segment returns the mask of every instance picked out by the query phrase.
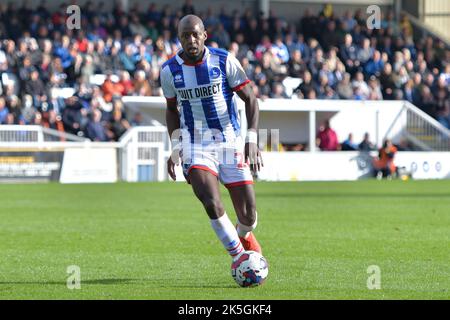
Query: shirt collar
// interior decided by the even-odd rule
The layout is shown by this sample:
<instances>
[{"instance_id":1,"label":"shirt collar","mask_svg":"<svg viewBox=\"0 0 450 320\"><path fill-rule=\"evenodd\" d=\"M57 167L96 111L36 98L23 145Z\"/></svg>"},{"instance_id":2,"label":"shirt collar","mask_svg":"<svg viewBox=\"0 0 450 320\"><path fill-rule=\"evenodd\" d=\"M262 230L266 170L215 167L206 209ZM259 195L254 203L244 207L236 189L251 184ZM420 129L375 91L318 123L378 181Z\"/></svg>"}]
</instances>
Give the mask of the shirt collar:
<instances>
[{"instance_id":1,"label":"shirt collar","mask_svg":"<svg viewBox=\"0 0 450 320\"><path fill-rule=\"evenodd\" d=\"M181 49L177 52L176 57L176 59L179 64L182 65L182 64L191 65L187 63L180 57L180 55L183 51L183 49ZM204 49L204 54L202 59L200 63L200 60L197 64L203 63L209 56L210 54L210 52L207 46L205 46Z\"/></svg>"}]
</instances>

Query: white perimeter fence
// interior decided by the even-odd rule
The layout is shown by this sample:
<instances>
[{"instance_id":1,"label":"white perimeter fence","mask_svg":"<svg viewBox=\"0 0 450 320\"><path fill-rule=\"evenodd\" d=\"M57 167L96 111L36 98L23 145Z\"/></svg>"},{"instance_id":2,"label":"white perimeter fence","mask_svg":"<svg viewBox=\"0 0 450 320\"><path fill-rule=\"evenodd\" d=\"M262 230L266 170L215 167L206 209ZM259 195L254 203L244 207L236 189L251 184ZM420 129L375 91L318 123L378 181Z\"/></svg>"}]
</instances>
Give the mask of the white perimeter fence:
<instances>
[{"instance_id":1,"label":"white perimeter fence","mask_svg":"<svg viewBox=\"0 0 450 320\"><path fill-rule=\"evenodd\" d=\"M356 152L319 152L315 146L315 136L318 128L325 119L330 119L331 124L338 133L340 142L351 132L357 142L366 131L370 133L378 147L386 137L398 142L405 138L423 152L400 152L396 157L396 164L406 168L417 179L433 179L450 178L450 131L411 104L401 101L383 101L379 102L269 99L260 103L260 128L271 132L276 129L281 143L303 142L310 145L309 152L263 152L265 166L258 177L262 180L276 181L339 180L353 180L367 177L370 172L370 155ZM80 137L38 126L20 126L0 125L0 182L35 181L58 181L64 183L162 181L167 180L166 161L170 154L170 145L166 127L162 125L165 111L163 98L125 97L124 102L130 113L140 111L152 120L153 126L134 127L127 131L118 142L93 142ZM240 103L239 113L245 131L245 113ZM180 165L176 168L177 180L184 181Z\"/></svg>"}]
</instances>

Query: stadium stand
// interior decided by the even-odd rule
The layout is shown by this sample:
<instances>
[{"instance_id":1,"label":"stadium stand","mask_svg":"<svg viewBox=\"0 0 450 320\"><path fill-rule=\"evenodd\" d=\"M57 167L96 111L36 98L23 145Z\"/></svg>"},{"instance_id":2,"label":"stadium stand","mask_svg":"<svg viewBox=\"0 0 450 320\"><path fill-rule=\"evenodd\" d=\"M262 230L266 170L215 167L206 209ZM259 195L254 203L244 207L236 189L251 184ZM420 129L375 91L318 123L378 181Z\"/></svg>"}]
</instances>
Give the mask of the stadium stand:
<instances>
[{"instance_id":1,"label":"stadium stand","mask_svg":"<svg viewBox=\"0 0 450 320\"><path fill-rule=\"evenodd\" d=\"M196 13L204 20L209 36L208 45L225 48L239 59L252 82L254 90L258 98L388 100L408 100L450 129L450 50L442 40L429 36L417 40L407 16L402 16L399 23L395 22L393 13L388 11L382 15L381 29L367 29L361 10L347 11L341 16L335 15L330 5L316 13L306 10L298 21L287 21L272 12L268 18L256 15L251 10L215 13L210 10L201 13L189 2L179 8L152 4L143 11L134 7L126 13L117 4L110 13L102 8L103 4L87 1L82 8L81 30L66 29L66 7L62 4L59 10L51 12L42 4L33 10L24 5L16 10L13 3L0 5L0 90L0 124L36 124L100 141L117 141L130 125L143 124L143 120L128 119L120 97L132 95L147 96L162 96L158 70L164 62L175 54L179 47L176 37L177 22L186 13Z\"/></svg>"}]
</instances>

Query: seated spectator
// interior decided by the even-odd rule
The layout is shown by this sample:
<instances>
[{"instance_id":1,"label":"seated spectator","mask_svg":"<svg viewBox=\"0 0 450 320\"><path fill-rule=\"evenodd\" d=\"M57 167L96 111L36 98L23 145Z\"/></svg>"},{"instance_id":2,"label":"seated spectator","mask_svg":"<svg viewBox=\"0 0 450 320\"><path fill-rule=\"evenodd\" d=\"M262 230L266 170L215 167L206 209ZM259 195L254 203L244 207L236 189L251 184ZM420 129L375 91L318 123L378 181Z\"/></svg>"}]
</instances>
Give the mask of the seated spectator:
<instances>
[{"instance_id":1,"label":"seated spectator","mask_svg":"<svg viewBox=\"0 0 450 320\"><path fill-rule=\"evenodd\" d=\"M150 80L149 78L148 82L150 86L151 92L153 96L161 96L163 95L161 86L159 74L159 70L157 69L151 69L150 76Z\"/></svg>"},{"instance_id":2,"label":"seated spectator","mask_svg":"<svg viewBox=\"0 0 450 320\"><path fill-rule=\"evenodd\" d=\"M93 141L109 141L106 129L101 122L101 119L102 115L100 110L96 109L95 109L90 116L90 119L86 127L86 137Z\"/></svg>"},{"instance_id":3,"label":"seated spectator","mask_svg":"<svg viewBox=\"0 0 450 320\"><path fill-rule=\"evenodd\" d=\"M305 95L304 99L313 99L311 100L317 99L317 95L316 91L313 88L309 89L306 93L306 97Z\"/></svg>"},{"instance_id":4,"label":"seated spectator","mask_svg":"<svg viewBox=\"0 0 450 320\"><path fill-rule=\"evenodd\" d=\"M106 29L101 23L100 17L98 16L93 16L92 21L92 26L91 31L88 35L88 38L93 38L98 40L100 39L104 39L107 37L108 33Z\"/></svg>"},{"instance_id":5,"label":"seated spectator","mask_svg":"<svg viewBox=\"0 0 450 320\"><path fill-rule=\"evenodd\" d=\"M134 73L134 72L136 68L134 58L133 48L131 44L129 44L125 46L125 50L119 54L119 57L124 69L130 73Z\"/></svg>"},{"instance_id":6,"label":"seated spectator","mask_svg":"<svg viewBox=\"0 0 450 320\"><path fill-rule=\"evenodd\" d=\"M318 17L312 14L311 9L307 7L304 12L303 16L300 21L300 26L299 26L301 30L305 35L305 37L307 40L312 37L316 36L318 33L317 27L319 26Z\"/></svg>"},{"instance_id":7,"label":"seated spectator","mask_svg":"<svg viewBox=\"0 0 450 320\"><path fill-rule=\"evenodd\" d=\"M396 89L395 81L394 80L394 76L392 72L392 68L391 64L388 63L384 65L383 70L380 76L380 83L382 87L382 89L383 99L388 100L393 100L394 98L394 92Z\"/></svg>"},{"instance_id":8,"label":"seated spectator","mask_svg":"<svg viewBox=\"0 0 450 320\"><path fill-rule=\"evenodd\" d=\"M405 85L403 88L403 93L404 99L414 104L414 82L411 78Z\"/></svg>"},{"instance_id":9,"label":"seated spectator","mask_svg":"<svg viewBox=\"0 0 450 320\"><path fill-rule=\"evenodd\" d=\"M42 126L42 115L39 111L35 111L33 114L33 115L32 119L31 124L36 125Z\"/></svg>"},{"instance_id":10,"label":"seated spectator","mask_svg":"<svg viewBox=\"0 0 450 320\"><path fill-rule=\"evenodd\" d=\"M319 99L325 99L326 93L326 89L329 85L328 78L325 74L321 74L319 78L319 82L315 89Z\"/></svg>"},{"instance_id":11,"label":"seated spectator","mask_svg":"<svg viewBox=\"0 0 450 320\"><path fill-rule=\"evenodd\" d=\"M39 77L39 73L37 69L33 68L30 71L30 80L26 82L25 86L24 93L27 94L31 96L33 100L33 104L37 109L41 109L42 107L42 103L47 101L47 97L44 83L42 81Z\"/></svg>"},{"instance_id":12,"label":"seated spectator","mask_svg":"<svg viewBox=\"0 0 450 320\"><path fill-rule=\"evenodd\" d=\"M35 69L32 64L30 56L26 53L23 57L22 63L18 62L19 67L18 74L21 84L21 86L23 89L26 83L30 78L30 74L33 69Z\"/></svg>"},{"instance_id":13,"label":"seated spectator","mask_svg":"<svg viewBox=\"0 0 450 320\"><path fill-rule=\"evenodd\" d=\"M450 129L450 94L448 88L440 88L437 90L436 97L436 105L433 114L436 115L436 119L444 126L449 129Z\"/></svg>"},{"instance_id":14,"label":"seated spectator","mask_svg":"<svg viewBox=\"0 0 450 320\"><path fill-rule=\"evenodd\" d=\"M49 110L51 111L46 112L42 118L42 125L47 128L48 128L62 132L64 132L64 125L63 125L61 117L54 111L56 110ZM61 136L62 141L64 140Z\"/></svg>"},{"instance_id":15,"label":"seated spectator","mask_svg":"<svg viewBox=\"0 0 450 320\"><path fill-rule=\"evenodd\" d=\"M450 87L450 61L448 61L448 63L445 67L443 72L441 73L440 78L441 76L444 80L446 84L446 85Z\"/></svg>"},{"instance_id":16,"label":"seated spectator","mask_svg":"<svg viewBox=\"0 0 450 320\"><path fill-rule=\"evenodd\" d=\"M402 52L400 51L396 51L394 55L394 60L392 64L393 70L396 72L398 72L401 66L402 67L405 63L405 58ZM423 62L425 62L424 60ZM425 64L426 66L426 63Z\"/></svg>"},{"instance_id":17,"label":"seated spectator","mask_svg":"<svg viewBox=\"0 0 450 320\"><path fill-rule=\"evenodd\" d=\"M124 66L121 57L119 56L120 50L120 45L116 44L115 44L111 47L109 55L105 56L104 57L104 65L110 68L113 72L117 72L120 70L124 69ZM134 70L131 66L130 64L129 67Z\"/></svg>"},{"instance_id":18,"label":"seated spectator","mask_svg":"<svg viewBox=\"0 0 450 320\"><path fill-rule=\"evenodd\" d=\"M306 64L302 59L301 52L300 50L296 50L292 52L292 57L289 62L289 68L288 66L289 74L290 76L296 78L301 78L303 73L307 70L307 68Z\"/></svg>"},{"instance_id":19,"label":"seated spectator","mask_svg":"<svg viewBox=\"0 0 450 320\"><path fill-rule=\"evenodd\" d=\"M150 52L145 44L140 44L138 48L138 50L135 54L134 58L135 64L136 64L143 60L150 64L152 61L152 57Z\"/></svg>"},{"instance_id":20,"label":"seated spectator","mask_svg":"<svg viewBox=\"0 0 450 320\"><path fill-rule=\"evenodd\" d=\"M271 88L270 87L267 81L267 77L266 76L262 71L261 66L257 65L255 68L254 79L255 77L255 83L258 87L259 93L258 97L264 99L269 97Z\"/></svg>"},{"instance_id":21,"label":"seated spectator","mask_svg":"<svg viewBox=\"0 0 450 320\"><path fill-rule=\"evenodd\" d=\"M41 63L39 66L39 71L40 77L44 82L48 82L50 79L51 74L50 73L51 69L50 71L52 57L51 56L47 54L43 54Z\"/></svg>"},{"instance_id":22,"label":"seated spectator","mask_svg":"<svg viewBox=\"0 0 450 320\"><path fill-rule=\"evenodd\" d=\"M9 111L7 107L6 106L6 102L4 98L0 96L0 124L6 124L7 122L7 117L9 113Z\"/></svg>"},{"instance_id":23,"label":"seated spectator","mask_svg":"<svg viewBox=\"0 0 450 320\"><path fill-rule=\"evenodd\" d=\"M240 32L236 34L235 41L238 46L238 50L236 56L236 57L240 62L244 58L250 59L254 60L253 53L252 49L251 51L249 44L245 41L244 33Z\"/></svg>"},{"instance_id":24,"label":"seated spectator","mask_svg":"<svg viewBox=\"0 0 450 320\"><path fill-rule=\"evenodd\" d=\"M348 136L348 138L343 142L342 142L341 146L341 150L344 151L353 151L358 150L358 146L353 140L353 135L351 132Z\"/></svg>"},{"instance_id":25,"label":"seated spectator","mask_svg":"<svg viewBox=\"0 0 450 320\"><path fill-rule=\"evenodd\" d=\"M263 57L263 56L266 52L270 52L271 48L272 48L272 44L270 41L270 40L269 36L265 35L266 36L263 36L261 43L256 47L255 52L255 56L257 60L261 61Z\"/></svg>"},{"instance_id":26,"label":"seated spectator","mask_svg":"<svg viewBox=\"0 0 450 320\"><path fill-rule=\"evenodd\" d=\"M214 38L220 48L227 48L230 44L231 41L230 36L226 29L224 28L223 24L219 23L216 28L216 30L214 33Z\"/></svg>"},{"instance_id":27,"label":"seated spectator","mask_svg":"<svg viewBox=\"0 0 450 320\"><path fill-rule=\"evenodd\" d=\"M310 59L308 67L312 74L314 76L318 75L319 72L323 65L325 61L324 54L323 56L323 51L321 48L317 48L317 50L315 50L311 59Z\"/></svg>"},{"instance_id":28,"label":"seated spectator","mask_svg":"<svg viewBox=\"0 0 450 320\"><path fill-rule=\"evenodd\" d=\"M279 82L282 78L282 74L286 74L288 69L284 66L280 66L282 65L278 62L277 61L278 57L277 59L271 52L266 52L263 56L261 62L261 66L262 72L266 75L268 83L271 84L275 81Z\"/></svg>"},{"instance_id":29,"label":"seated spectator","mask_svg":"<svg viewBox=\"0 0 450 320\"><path fill-rule=\"evenodd\" d=\"M333 20L329 20L327 24L326 23L326 28L325 30L321 30L322 35L321 37L321 41L324 47L323 47L325 51L330 51L328 50L332 47L337 47L342 41L340 34L336 32L336 22Z\"/></svg>"},{"instance_id":30,"label":"seated spectator","mask_svg":"<svg viewBox=\"0 0 450 320\"><path fill-rule=\"evenodd\" d=\"M343 22L343 29L347 32L351 31L355 26L356 26L357 22L353 16L352 17L352 13L350 10L346 10L344 14L344 16L342 20Z\"/></svg>"},{"instance_id":31,"label":"seated spectator","mask_svg":"<svg viewBox=\"0 0 450 320\"><path fill-rule=\"evenodd\" d=\"M126 71L121 71L120 74L120 79L118 83L120 87L120 92L122 96L133 95L134 91L134 88L133 83L130 78L130 74Z\"/></svg>"},{"instance_id":32,"label":"seated spectator","mask_svg":"<svg viewBox=\"0 0 450 320\"><path fill-rule=\"evenodd\" d=\"M119 109L121 108L115 108L113 112L113 117L110 124L110 130L112 131L114 138L115 141L118 141L123 134L131 127L130 125L123 115L121 110Z\"/></svg>"},{"instance_id":33,"label":"seated spectator","mask_svg":"<svg viewBox=\"0 0 450 320\"><path fill-rule=\"evenodd\" d=\"M87 121L87 111L82 105L77 97L73 96L66 99L66 106L63 112L62 117L64 127L66 131L72 134L78 135L82 135L86 125Z\"/></svg>"},{"instance_id":34,"label":"seated spectator","mask_svg":"<svg viewBox=\"0 0 450 320\"><path fill-rule=\"evenodd\" d=\"M114 97L121 97L122 95L122 90L121 86L116 83L112 80L112 73L108 73L104 82L102 85L103 96L105 101L107 102L111 102Z\"/></svg>"},{"instance_id":35,"label":"seated spectator","mask_svg":"<svg viewBox=\"0 0 450 320\"><path fill-rule=\"evenodd\" d=\"M342 81L339 82L337 86L337 93L341 99L352 99L353 97L353 91L352 86L350 82L350 77L351 77L349 73L345 73Z\"/></svg>"},{"instance_id":36,"label":"seated spectator","mask_svg":"<svg viewBox=\"0 0 450 320\"><path fill-rule=\"evenodd\" d=\"M410 79L405 67L403 65L399 70L394 76L394 83L397 90L401 90L403 87L408 81Z\"/></svg>"},{"instance_id":37,"label":"seated spectator","mask_svg":"<svg viewBox=\"0 0 450 320\"><path fill-rule=\"evenodd\" d=\"M282 84L277 82L276 81L273 85L272 91L270 95L271 98L283 99L287 98L287 96L284 88Z\"/></svg>"},{"instance_id":38,"label":"seated spectator","mask_svg":"<svg viewBox=\"0 0 450 320\"><path fill-rule=\"evenodd\" d=\"M86 53L89 42L85 36L85 34L83 30L81 28L79 31L78 29L76 40L75 40L77 44L78 48L78 50L77 51L81 53Z\"/></svg>"},{"instance_id":39,"label":"seated spectator","mask_svg":"<svg viewBox=\"0 0 450 320\"><path fill-rule=\"evenodd\" d=\"M143 116L141 112L136 112L133 117L133 119L131 123L131 126L143 126L144 124L144 120Z\"/></svg>"},{"instance_id":40,"label":"seated spectator","mask_svg":"<svg viewBox=\"0 0 450 320\"><path fill-rule=\"evenodd\" d=\"M420 97L418 103L418 107L423 111L430 115L433 115L433 111L435 107L436 103L436 101L431 91L430 87L426 86L422 86L422 89Z\"/></svg>"},{"instance_id":41,"label":"seated spectator","mask_svg":"<svg viewBox=\"0 0 450 320\"><path fill-rule=\"evenodd\" d=\"M350 74L354 74L357 70L359 66L360 61L357 58L357 54L358 50L357 46L353 43L353 38L350 34L346 34L344 40L344 44L342 44L340 50L340 54L341 58L347 69Z\"/></svg>"},{"instance_id":42,"label":"seated spectator","mask_svg":"<svg viewBox=\"0 0 450 320\"><path fill-rule=\"evenodd\" d=\"M364 66L369 59L373 56L373 48L370 47L370 41L368 38L364 38L362 45L359 49L357 53L357 58L359 62L360 60L360 64Z\"/></svg>"},{"instance_id":43,"label":"seated spectator","mask_svg":"<svg viewBox=\"0 0 450 320\"><path fill-rule=\"evenodd\" d=\"M376 149L374 145L370 140L370 138L369 133L365 133L363 139L363 141L358 145L358 149L359 151L368 152Z\"/></svg>"},{"instance_id":44,"label":"seated spectator","mask_svg":"<svg viewBox=\"0 0 450 320\"><path fill-rule=\"evenodd\" d=\"M282 63L288 63L289 59L289 53L288 49L284 43L283 42L281 37L276 37L275 41L271 48L272 52L281 62Z\"/></svg>"},{"instance_id":45,"label":"seated spectator","mask_svg":"<svg viewBox=\"0 0 450 320\"><path fill-rule=\"evenodd\" d=\"M354 79L352 82L352 86L354 90L356 89L358 93L362 100L366 100L369 96L370 90L367 84L364 80L364 76L362 72L357 72L355 75Z\"/></svg>"},{"instance_id":46,"label":"seated spectator","mask_svg":"<svg viewBox=\"0 0 450 320\"><path fill-rule=\"evenodd\" d=\"M377 50L375 50L371 59L365 64L364 69L367 76L371 76L374 75L378 77L383 69L384 65L384 63L381 59L381 53Z\"/></svg>"},{"instance_id":47,"label":"seated spectator","mask_svg":"<svg viewBox=\"0 0 450 320\"><path fill-rule=\"evenodd\" d=\"M321 126L319 132L318 131L316 142L321 151L337 151L339 145L336 132L330 127L330 123L329 120L325 121L325 122L323 126Z\"/></svg>"},{"instance_id":48,"label":"seated spectator","mask_svg":"<svg viewBox=\"0 0 450 320\"><path fill-rule=\"evenodd\" d=\"M358 87L354 87L353 90L353 99L359 101L363 101L367 99L367 96L363 94L362 89Z\"/></svg>"},{"instance_id":49,"label":"seated spectator","mask_svg":"<svg viewBox=\"0 0 450 320\"><path fill-rule=\"evenodd\" d=\"M7 99L6 103L9 110L9 115L7 116L12 116L13 122L12 124L25 125L25 119L22 113L22 107L20 99L17 96L13 95Z\"/></svg>"},{"instance_id":50,"label":"seated spectator","mask_svg":"<svg viewBox=\"0 0 450 320\"><path fill-rule=\"evenodd\" d=\"M104 100L102 91L101 90L98 86L93 86L92 88L91 95L91 99L90 101L91 109L93 104L97 104L96 105L102 112L102 113L106 112L110 112L112 109L112 104L110 101L109 103Z\"/></svg>"},{"instance_id":51,"label":"seated spectator","mask_svg":"<svg viewBox=\"0 0 450 320\"><path fill-rule=\"evenodd\" d=\"M371 76L368 83L369 87L369 93L368 100L383 100L383 98L380 86L378 81L376 77L375 76Z\"/></svg>"},{"instance_id":52,"label":"seated spectator","mask_svg":"<svg viewBox=\"0 0 450 320\"><path fill-rule=\"evenodd\" d=\"M56 44L54 50L53 54L59 58L60 58L61 62L62 68L67 68L71 65L73 58L70 54L69 48L70 44L70 40L69 36L65 35L62 38L62 42L60 45Z\"/></svg>"},{"instance_id":53,"label":"seated spectator","mask_svg":"<svg viewBox=\"0 0 450 320\"><path fill-rule=\"evenodd\" d=\"M326 64L329 71L332 72L336 71L338 69L338 65L342 63L340 59L337 56L337 48L335 47L331 47L329 51L325 60L325 64ZM345 71L345 67L344 65L344 69Z\"/></svg>"},{"instance_id":54,"label":"seated spectator","mask_svg":"<svg viewBox=\"0 0 450 320\"><path fill-rule=\"evenodd\" d=\"M250 80L254 81L255 79L254 75L255 67L254 65L250 63L249 59L247 57L243 57L245 58L242 58L241 63L242 67L245 72L245 73Z\"/></svg>"},{"instance_id":55,"label":"seated spectator","mask_svg":"<svg viewBox=\"0 0 450 320\"><path fill-rule=\"evenodd\" d=\"M303 73L303 76L301 77L303 81L295 91L297 92L300 98L306 98L308 92L312 91L311 90L315 91L315 87L313 82L311 73L309 71L305 70Z\"/></svg>"},{"instance_id":56,"label":"seated spectator","mask_svg":"<svg viewBox=\"0 0 450 320\"><path fill-rule=\"evenodd\" d=\"M95 69L95 67L93 63L93 58L91 55L87 54L86 56L85 54L84 60L82 63L79 76L75 79L85 83L89 83L90 79L91 76L94 75Z\"/></svg>"},{"instance_id":57,"label":"seated spectator","mask_svg":"<svg viewBox=\"0 0 450 320\"><path fill-rule=\"evenodd\" d=\"M143 37L147 37L148 36L148 32L146 28L141 23L139 19L139 16L135 14L135 15L132 16L131 21L129 25L129 28L132 34L135 35L139 35Z\"/></svg>"},{"instance_id":58,"label":"seated spectator","mask_svg":"<svg viewBox=\"0 0 450 320\"><path fill-rule=\"evenodd\" d=\"M14 114L10 113L9 113L6 118L6 120L5 124L8 125L16 125L20 124L16 118L15 118Z\"/></svg>"},{"instance_id":59,"label":"seated spectator","mask_svg":"<svg viewBox=\"0 0 450 320\"><path fill-rule=\"evenodd\" d=\"M302 58L307 65L311 57L311 49L305 41L304 35L300 33L297 36L296 47L301 51L302 57Z\"/></svg>"},{"instance_id":60,"label":"seated spectator","mask_svg":"<svg viewBox=\"0 0 450 320\"><path fill-rule=\"evenodd\" d=\"M146 75L144 71L142 70L138 70L135 74L133 85L135 94L141 96L150 96L152 95L151 88L147 80L146 79Z\"/></svg>"},{"instance_id":61,"label":"seated spectator","mask_svg":"<svg viewBox=\"0 0 450 320\"><path fill-rule=\"evenodd\" d=\"M325 88L324 94L320 96L321 99L334 100L339 99L339 97L337 93L333 90L333 88L327 85Z\"/></svg>"}]
</instances>

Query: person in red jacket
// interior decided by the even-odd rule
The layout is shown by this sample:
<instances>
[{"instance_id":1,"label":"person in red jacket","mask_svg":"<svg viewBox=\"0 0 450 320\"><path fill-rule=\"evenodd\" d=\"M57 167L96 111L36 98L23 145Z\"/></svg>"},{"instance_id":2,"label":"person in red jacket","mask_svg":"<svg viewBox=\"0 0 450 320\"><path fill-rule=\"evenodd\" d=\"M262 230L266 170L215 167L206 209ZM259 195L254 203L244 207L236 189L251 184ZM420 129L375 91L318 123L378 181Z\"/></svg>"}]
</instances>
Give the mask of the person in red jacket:
<instances>
[{"instance_id":1,"label":"person in red jacket","mask_svg":"<svg viewBox=\"0 0 450 320\"><path fill-rule=\"evenodd\" d=\"M121 91L123 90L120 84L114 82L111 77L112 75L111 73L107 73L107 77L102 85L103 97L106 102L111 102L114 97L120 97L122 96Z\"/></svg>"},{"instance_id":2,"label":"person in red jacket","mask_svg":"<svg viewBox=\"0 0 450 320\"><path fill-rule=\"evenodd\" d=\"M337 135L335 131L330 127L330 123L327 119L322 127L321 127L316 139L318 147L323 151L337 151L339 146Z\"/></svg>"}]
</instances>

